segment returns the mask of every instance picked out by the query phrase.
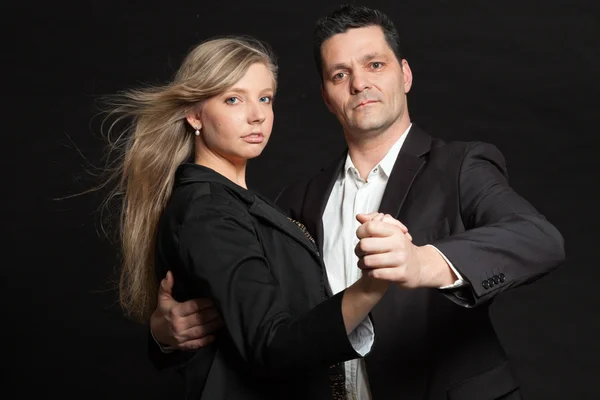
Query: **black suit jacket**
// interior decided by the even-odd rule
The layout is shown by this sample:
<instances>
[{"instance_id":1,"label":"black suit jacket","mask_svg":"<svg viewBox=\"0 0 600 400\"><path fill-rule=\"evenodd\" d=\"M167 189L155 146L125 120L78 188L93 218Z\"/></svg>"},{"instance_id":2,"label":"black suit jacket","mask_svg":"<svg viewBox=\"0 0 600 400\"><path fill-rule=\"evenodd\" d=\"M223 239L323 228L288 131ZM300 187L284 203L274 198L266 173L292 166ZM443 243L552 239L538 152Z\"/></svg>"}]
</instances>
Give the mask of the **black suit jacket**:
<instances>
[{"instance_id":1,"label":"black suit jacket","mask_svg":"<svg viewBox=\"0 0 600 400\"><path fill-rule=\"evenodd\" d=\"M375 345L366 359L367 372L374 400L395 399L408 400L425 399L484 400L513 396L519 398L518 384L511 371L505 354L492 326L488 311L490 300L503 291L532 281L551 271L564 259L563 240L559 232L530 204L508 186L504 157L495 146L483 143L445 142L433 138L413 124L390 175L379 211L390 214L405 224L417 245L433 244L446 256L469 284L467 288L451 291L432 289L405 290L393 285L371 314L375 330ZM321 250L323 242L322 216L332 187L344 164L347 151L337 161L309 180L288 187L278 196L277 204L293 218L302 221L315 238Z\"/></svg>"},{"instance_id":2,"label":"black suit jacket","mask_svg":"<svg viewBox=\"0 0 600 400\"><path fill-rule=\"evenodd\" d=\"M161 280L169 269L173 271L175 279L173 294L178 301L199 297L211 297L226 325L226 334L220 336L217 343L194 353L183 353L186 358L180 368L186 383L186 398L214 400L223 399L330 399L329 366L358 356L349 343L341 313L341 293L325 300L324 266L316 247L296 224L255 194L236 185L210 169L193 164L184 164L178 169L174 191L161 219L156 242L157 275Z\"/></svg>"}]
</instances>

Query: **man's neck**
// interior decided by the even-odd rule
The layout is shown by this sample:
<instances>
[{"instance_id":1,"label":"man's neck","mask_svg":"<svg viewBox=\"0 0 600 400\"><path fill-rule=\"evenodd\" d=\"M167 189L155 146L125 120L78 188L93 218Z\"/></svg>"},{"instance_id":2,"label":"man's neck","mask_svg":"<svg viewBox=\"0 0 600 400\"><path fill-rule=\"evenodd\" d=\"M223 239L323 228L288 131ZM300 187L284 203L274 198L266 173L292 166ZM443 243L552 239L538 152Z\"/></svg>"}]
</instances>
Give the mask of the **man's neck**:
<instances>
[{"instance_id":1,"label":"man's neck","mask_svg":"<svg viewBox=\"0 0 600 400\"><path fill-rule=\"evenodd\" d=\"M352 139L350 135L346 135L350 158L355 167L358 171L362 179L366 180L370 172L385 156L397 141L403 136L410 125L410 119L405 123L394 124L384 131L374 135L362 135L357 139Z\"/></svg>"}]
</instances>

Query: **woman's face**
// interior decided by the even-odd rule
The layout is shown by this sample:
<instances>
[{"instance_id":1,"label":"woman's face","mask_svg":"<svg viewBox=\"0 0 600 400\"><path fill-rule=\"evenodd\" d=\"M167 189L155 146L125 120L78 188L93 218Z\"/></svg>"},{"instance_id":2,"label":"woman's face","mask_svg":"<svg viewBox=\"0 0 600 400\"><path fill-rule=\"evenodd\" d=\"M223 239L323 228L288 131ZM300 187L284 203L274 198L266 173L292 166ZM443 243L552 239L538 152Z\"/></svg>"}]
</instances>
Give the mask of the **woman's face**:
<instances>
[{"instance_id":1,"label":"woman's face","mask_svg":"<svg viewBox=\"0 0 600 400\"><path fill-rule=\"evenodd\" d=\"M201 132L199 138L203 145L199 150L206 151L219 158L224 158L233 163L244 162L261 154L267 143L271 133L274 117L272 105L274 90L273 76L267 67L261 63L251 65L244 76L231 88L222 94L213 97L207 100L202 104L196 121L188 119L192 126L200 128Z\"/></svg>"}]
</instances>

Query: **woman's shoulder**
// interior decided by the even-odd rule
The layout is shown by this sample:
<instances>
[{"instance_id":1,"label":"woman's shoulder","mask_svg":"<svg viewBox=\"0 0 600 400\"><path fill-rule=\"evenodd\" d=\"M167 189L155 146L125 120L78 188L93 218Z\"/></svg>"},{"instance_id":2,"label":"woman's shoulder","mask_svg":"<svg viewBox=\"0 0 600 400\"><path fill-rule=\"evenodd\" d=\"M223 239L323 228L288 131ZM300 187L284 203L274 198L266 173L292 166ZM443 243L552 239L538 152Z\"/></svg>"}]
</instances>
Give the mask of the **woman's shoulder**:
<instances>
[{"instance_id":1,"label":"woman's shoulder","mask_svg":"<svg viewBox=\"0 0 600 400\"><path fill-rule=\"evenodd\" d=\"M178 187L174 193L172 200L185 210L184 219L195 218L200 215L215 214L232 214L243 219L249 215L247 202L227 186L217 182L194 182L182 187Z\"/></svg>"}]
</instances>

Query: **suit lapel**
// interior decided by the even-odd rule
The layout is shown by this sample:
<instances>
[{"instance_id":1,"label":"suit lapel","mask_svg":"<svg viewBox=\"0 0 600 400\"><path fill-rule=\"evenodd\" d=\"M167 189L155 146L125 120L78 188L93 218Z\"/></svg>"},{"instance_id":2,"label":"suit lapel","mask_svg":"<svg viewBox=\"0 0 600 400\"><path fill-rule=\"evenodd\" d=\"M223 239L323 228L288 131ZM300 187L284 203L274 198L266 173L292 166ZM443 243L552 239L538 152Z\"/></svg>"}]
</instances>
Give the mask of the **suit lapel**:
<instances>
[{"instance_id":1,"label":"suit lapel","mask_svg":"<svg viewBox=\"0 0 600 400\"><path fill-rule=\"evenodd\" d=\"M426 163L427 158L425 156L431 149L432 138L413 123L392 170L380 205L379 212L391 214L395 219L399 214L416 177ZM375 327L379 323L390 324L390 315L401 315L397 310L404 307L412 312L418 312L419 307L427 301L422 299L425 294L424 289L410 290L405 290L396 285L390 285L389 289L376 306L372 309L371 316ZM370 374L375 367L367 361ZM405 321L396 320L392 323L401 324Z\"/></svg>"},{"instance_id":2,"label":"suit lapel","mask_svg":"<svg viewBox=\"0 0 600 400\"><path fill-rule=\"evenodd\" d=\"M320 256L316 246L306 236L298 226L267 201L254 193L244 189L229 180L212 169L203 166L190 163L186 163L179 167L176 174L176 185L179 186L196 182L217 182L229 188L243 201L248 205L250 214L266 222L280 231L298 242L306 248L320 261Z\"/></svg>"},{"instance_id":3,"label":"suit lapel","mask_svg":"<svg viewBox=\"0 0 600 400\"><path fill-rule=\"evenodd\" d=\"M379 211L397 217L414 180L427 161L423 156L431 150L431 137L414 123L412 127L394 165L380 205ZM347 156L347 149L336 160L311 180L308 184L301 214L301 218L306 227L314 236L319 252L323 252L324 231L322 217L334 184L342 169Z\"/></svg>"},{"instance_id":4,"label":"suit lapel","mask_svg":"<svg viewBox=\"0 0 600 400\"><path fill-rule=\"evenodd\" d=\"M319 252L323 253L323 245L324 237L322 217L326 207L332 188L342 169L347 155L347 149L332 164L322 170L308 185L302 211L302 221L310 232L314 234L315 239Z\"/></svg>"},{"instance_id":5,"label":"suit lapel","mask_svg":"<svg viewBox=\"0 0 600 400\"><path fill-rule=\"evenodd\" d=\"M429 152L431 148L431 137L415 125L413 125L404 143L392 170L379 208L379 212L389 214L395 217L399 214L412 184L415 178L427 161L423 156Z\"/></svg>"},{"instance_id":6,"label":"suit lapel","mask_svg":"<svg viewBox=\"0 0 600 400\"><path fill-rule=\"evenodd\" d=\"M257 197L256 200L249 209L250 214L262 220L267 222L272 226L288 236L306 248L316 257L320 260L320 256L315 243L314 245L297 224L295 223L268 203Z\"/></svg>"}]
</instances>

